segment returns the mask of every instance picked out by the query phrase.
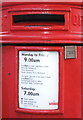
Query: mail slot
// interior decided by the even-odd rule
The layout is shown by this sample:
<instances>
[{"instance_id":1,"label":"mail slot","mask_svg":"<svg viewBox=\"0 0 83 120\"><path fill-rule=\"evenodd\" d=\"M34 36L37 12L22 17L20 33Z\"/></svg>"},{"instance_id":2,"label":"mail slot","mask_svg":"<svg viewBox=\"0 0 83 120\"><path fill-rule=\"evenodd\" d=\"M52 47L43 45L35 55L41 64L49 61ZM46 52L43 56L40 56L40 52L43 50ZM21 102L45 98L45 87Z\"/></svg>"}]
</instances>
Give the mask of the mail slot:
<instances>
[{"instance_id":1,"label":"mail slot","mask_svg":"<svg viewBox=\"0 0 83 120\"><path fill-rule=\"evenodd\" d=\"M55 12L53 12L49 13L51 12L40 14L41 13L37 14L36 13L32 14L28 13L30 14L24 14L22 15L20 11L19 15L12 15L12 22L13 20L12 25L12 29L16 29L18 26L19 30L20 28L23 29L28 29L26 30L31 29L31 30L36 29L36 30L39 29L44 29L42 30L46 29L44 30L48 29L51 30L60 29L67 29L68 25L68 16L67 18L68 14L61 13L60 15L60 13L58 14ZM66 25L66 28L65 27Z\"/></svg>"},{"instance_id":2,"label":"mail slot","mask_svg":"<svg viewBox=\"0 0 83 120\"><path fill-rule=\"evenodd\" d=\"M3 2L2 7L2 42L1 40L2 46L2 102L2 118L60 118L81 118L82 112L81 94L82 88L81 89L82 75L82 67L81 69L82 61L82 43L83 45L82 37L82 33L81 29L82 23L81 19L83 18L81 14L82 10L81 2L76 3L74 2L65 2L36 2L35 3L31 2L13 2L11 3Z\"/></svg>"},{"instance_id":3,"label":"mail slot","mask_svg":"<svg viewBox=\"0 0 83 120\"><path fill-rule=\"evenodd\" d=\"M54 30L61 29L59 30L64 29L64 30L68 29L69 21L68 22L69 16L69 12L66 12L62 11L64 12L50 11L52 12L45 10L41 15L41 11L36 12L38 11L30 12L31 11L27 12L22 13L24 12L18 12L18 14L15 12L10 12L10 20L11 18L10 22L11 21L10 29L13 30Z\"/></svg>"}]
</instances>

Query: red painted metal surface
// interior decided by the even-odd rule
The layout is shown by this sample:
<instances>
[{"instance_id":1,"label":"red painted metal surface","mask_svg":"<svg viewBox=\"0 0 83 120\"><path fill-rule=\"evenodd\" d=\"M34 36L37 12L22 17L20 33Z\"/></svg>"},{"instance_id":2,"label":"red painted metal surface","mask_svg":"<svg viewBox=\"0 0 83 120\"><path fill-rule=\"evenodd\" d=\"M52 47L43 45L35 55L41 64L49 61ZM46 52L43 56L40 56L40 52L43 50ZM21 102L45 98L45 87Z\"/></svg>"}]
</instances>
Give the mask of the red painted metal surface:
<instances>
[{"instance_id":1,"label":"red painted metal surface","mask_svg":"<svg viewBox=\"0 0 83 120\"><path fill-rule=\"evenodd\" d=\"M73 44L76 45L81 45L83 44L82 35L82 21L83 15L81 14L83 10L82 9L81 3L74 3L66 2L65 4L62 2L47 3L40 2L42 3L23 2L25 3L3 3L2 10L2 36L1 34L2 39L1 43L3 43L2 50L2 101L3 99L2 108L3 106L2 117L5 118L81 118L82 108L81 110L82 105L81 98L81 89L82 71L81 66L83 63L81 58L83 54L82 47L83 46L77 46L77 58L73 59L65 59L65 48L64 50L65 45ZM45 110L47 111L23 109L19 108L18 103L18 73L19 69L18 64L19 60L18 52L19 50L40 51L59 51L59 82L60 82L59 89L59 109L57 110ZM64 17L65 21L63 25L56 23L56 25L52 23L49 23L49 26L45 21L42 25L42 22L37 24L38 26L34 26L37 23L33 22L34 25L30 26L31 24L23 22L21 23L15 23L12 16L15 15L22 15L26 14L55 14L64 15ZM27 26L28 24L28 27L24 27Z\"/></svg>"},{"instance_id":2,"label":"red painted metal surface","mask_svg":"<svg viewBox=\"0 0 83 120\"><path fill-rule=\"evenodd\" d=\"M2 30L3 28L2 35L3 38L1 42L4 43L30 43L31 41L34 43L83 43L82 36L82 17L83 19L82 10L83 12L82 7L81 5L75 5L71 4L71 5L67 3L63 4L64 3L58 3L54 2L56 3L26 3L25 5L25 3L18 5L20 4L10 3L14 5L12 5L6 6L6 3L1 4L3 5L2 9L3 9L2 15L3 17ZM22 15L24 14L63 14L64 16L65 21L64 25L56 25L59 23L57 23L54 25L53 26L51 22L50 24L52 25L43 26L41 25L46 25L46 23L40 23L41 26L28 26L30 24L28 23L23 22L19 24L15 23L14 25L13 22L12 16L15 15ZM32 21L32 25L34 24L35 25L37 23L33 22ZM62 35L65 34L64 36Z\"/></svg>"},{"instance_id":3,"label":"red painted metal surface","mask_svg":"<svg viewBox=\"0 0 83 120\"><path fill-rule=\"evenodd\" d=\"M61 99L62 99L60 104L64 107L61 107L63 112L62 112L58 114L56 110L55 109L55 114L52 114L52 111L46 111L44 114L44 112L41 114L40 110L37 114L37 110L35 113L33 110L28 112L28 110L22 109L18 109L17 98L18 100L18 89L17 91L18 83L18 78L17 80L18 74L18 69L17 63L18 59L17 54L17 50L22 48L22 50L24 49L26 50L30 47L16 46L3 46L2 52L3 60L2 65L3 69L2 73L3 79L2 83L3 81L3 118L80 118L81 116L81 66L81 47L78 47L77 52L78 50L77 57L78 55L77 59L65 59L64 61L64 51L63 53L61 49L64 49L64 47L50 47L44 46L44 48L51 49L55 50L55 51L59 49L61 50L60 53L62 58L60 70L61 71L59 76L60 76L61 87L59 88L61 93L60 94ZM38 50L42 48L43 51L43 47L39 47L37 46ZM36 47L35 45L35 47L31 47L30 49L34 48L35 51Z\"/></svg>"}]
</instances>

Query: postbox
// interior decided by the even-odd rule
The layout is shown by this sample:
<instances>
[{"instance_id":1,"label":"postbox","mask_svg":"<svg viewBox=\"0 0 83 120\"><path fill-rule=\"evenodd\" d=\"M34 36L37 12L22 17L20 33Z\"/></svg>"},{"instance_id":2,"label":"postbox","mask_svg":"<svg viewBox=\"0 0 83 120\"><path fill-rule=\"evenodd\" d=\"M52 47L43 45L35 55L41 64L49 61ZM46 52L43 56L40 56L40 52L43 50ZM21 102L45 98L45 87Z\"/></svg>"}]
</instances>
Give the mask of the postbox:
<instances>
[{"instance_id":1,"label":"postbox","mask_svg":"<svg viewBox=\"0 0 83 120\"><path fill-rule=\"evenodd\" d=\"M82 56L83 52L82 43L83 45L82 36L82 22L83 14L82 16L83 8L81 2L63 2L65 1L59 2L42 2L3 2L2 5L2 63L2 118L82 118L82 104L81 100L82 96L82 66Z\"/></svg>"}]
</instances>

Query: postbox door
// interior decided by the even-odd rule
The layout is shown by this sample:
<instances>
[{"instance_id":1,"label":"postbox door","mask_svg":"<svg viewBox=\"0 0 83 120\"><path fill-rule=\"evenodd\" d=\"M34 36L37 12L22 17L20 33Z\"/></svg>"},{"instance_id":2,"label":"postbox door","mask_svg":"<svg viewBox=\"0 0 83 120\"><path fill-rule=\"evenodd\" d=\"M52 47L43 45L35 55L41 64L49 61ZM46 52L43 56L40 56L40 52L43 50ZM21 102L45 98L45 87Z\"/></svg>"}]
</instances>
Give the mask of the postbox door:
<instances>
[{"instance_id":1,"label":"postbox door","mask_svg":"<svg viewBox=\"0 0 83 120\"><path fill-rule=\"evenodd\" d=\"M60 73L61 61L62 57L61 55L63 51L63 49L58 47L49 47L49 46L44 48L42 47L24 47L26 48L20 47L22 48L18 47L17 50L18 70L17 74L18 73L17 83L18 85L18 93L17 97L18 101L17 105L18 105L17 111L31 112L38 113L36 112L47 113L45 112L49 113L49 112L53 113L62 112L62 108L60 105L62 101L61 100L60 90L61 82L59 74ZM62 64L63 66L63 63Z\"/></svg>"}]
</instances>

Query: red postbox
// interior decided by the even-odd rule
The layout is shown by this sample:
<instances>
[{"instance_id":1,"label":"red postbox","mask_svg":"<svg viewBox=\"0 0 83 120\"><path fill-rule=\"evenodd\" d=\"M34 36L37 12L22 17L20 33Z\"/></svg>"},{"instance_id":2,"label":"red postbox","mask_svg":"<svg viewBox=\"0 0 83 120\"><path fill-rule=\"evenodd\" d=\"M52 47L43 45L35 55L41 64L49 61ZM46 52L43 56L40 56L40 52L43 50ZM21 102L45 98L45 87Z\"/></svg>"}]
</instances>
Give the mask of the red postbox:
<instances>
[{"instance_id":1,"label":"red postbox","mask_svg":"<svg viewBox=\"0 0 83 120\"><path fill-rule=\"evenodd\" d=\"M82 34L81 36L82 30L81 28L82 24L82 2L65 2L60 2L10 2L3 2L2 7L2 65L2 109L3 107L2 116L4 118L81 118L82 113L81 90L82 71L81 67L82 63L81 58L83 53L82 50Z\"/></svg>"}]
</instances>

